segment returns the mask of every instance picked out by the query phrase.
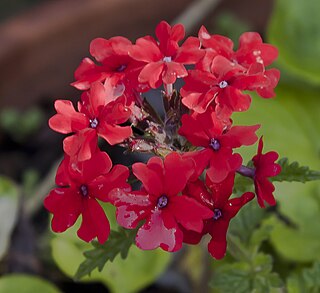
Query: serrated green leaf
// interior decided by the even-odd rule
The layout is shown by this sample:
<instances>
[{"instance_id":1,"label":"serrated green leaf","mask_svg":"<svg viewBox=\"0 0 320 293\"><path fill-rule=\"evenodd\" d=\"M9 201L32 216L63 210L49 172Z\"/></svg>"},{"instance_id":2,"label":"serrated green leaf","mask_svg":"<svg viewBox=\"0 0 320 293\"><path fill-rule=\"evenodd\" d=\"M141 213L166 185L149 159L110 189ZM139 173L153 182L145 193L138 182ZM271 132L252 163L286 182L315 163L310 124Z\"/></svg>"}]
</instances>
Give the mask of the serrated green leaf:
<instances>
[{"instance_id":1,"label":"serrated green leaf","mask_svg":"<svg viewBox=\"0 0 320 293\"><path fill-rule=\"evenodd\" d=\"M276 91L278 96L274 99L262 99L256 96L253 97L251 108L245 113L235 113L233 117L236 124L243 125L252 125L261 122L261 127L258 131L258 135L264 135L264 148L263 152L274 151L278 152L280 157L288 157L290 162L297 161L302 165L308 166L314 170L320 170L320 134L319 130L320 120L320 101L318 91L310 87L301 88L295 85L288 85L280 84ZM271 233L271 243L277 252L285 259L302 262L309 262L320 258L320 231L318 223L320 222L320 181L314 181L307 184L302 184L298 182L274 182L276 189L274 194L277 201L277 208L280 213L296 226L295 228L284 225L279 219L275 219L274 227ZM245 161L250 160L256 152L256 144L239 150Z\"/></svg>"},{"instance_id":2,"label":"serrated green leaf","mask_svg":"<svg viewBox=\"0 0 320 293\"><path fill-rule=\"evenodd\" d=\"M311 268L307 268L303 269L300 273L295 273L290 276L287 281L287 283L288 293L299 293L301 292L316 293L320 291L320 262L316 261Z\"/></svg>"},{"instance_id":3,"label":"serrated green leaf","mask_svg":"<svg viewBox=\"0 0 320 293\"><path fill-rule=\"evenodd\" d=\"M214 292L229 293L248 293L246 292L266 293L277 292L274 290L281 290L283 284L280 278L277 274L272 272L272 256L260 253L252 257L251 262L245 262L243 261L230 264L225 264L217 267L212 279L210 285L214 290Z\"/></svg>"},{"instance_id":4,"label":"serrated green leaf","mask_svg":"<svg viewBox=\"0 0 320 293\"><path fill-rule=\"evenodd\" d=\"M286 158L282 158L276 163L280 164L282 169L280 174L274 177L269 178L273 181L280 181L278 182L286 181L291 182L295 181L296 182L300 182L304 183L308 181L319 180L320 180L320 172L318 171L310 170L310 168L306 166L300 166L298 162L289 163L289 160Z\"/></svg>"},{"instance_id":5,"label":"serrated green leaf","mask_svg":"<svg viewBox=\"0 0 320 293\"><path fill-rule=\"evenodd\" d=\"M232 219L230 223L229 229L229 233L237 237L244 243L249 243L251 236L254 231L261 223L263 219L266 215L266 210L261 208L257 205L256 201L253 200L241 208L237 216Z\"/></svg>"},{"instance_id":6,"label":"serrated green leaf","mask_svg":"<svg viewBox=\"0 0 320 293\"><path fill-rule=\"evenodd\" d=\"M84 256L86 257L86 260L80 264L79 268L75 275L75 279L78 280L86 275L90 275L93 270L97 268L101 272L108 261L112 262L117 255L120 254L122 258L126 258L130 247L133 244L136 233L136 230L127 230L120 227L119 231L111 231L108 239L106 243L102 245L95 241L93 243L94 249L84 252Z\"/></svg>"},{"instance_id":7,"label":"serrated green leaf","mask_svg":"<svg viewBox=\"0 0 320 293\"><path fill-rule=\"evenodd\" d=\"M137 292L155 281L166 268L170 261L172 255L160 249L149 251L142 251L133 244L126 259L122 259L120 255L117 255L112 263L108 262L100 273L98 270L93 270L90 277L86 276L80 280L80 282L97 281L101 282L106 285L109 291L115 293L121 293L125 292L130 293ZM90 249L91 245L77 238L76 231L79 227L79 220L74 227L72 227L65 232L52 239L51 243L53 259L61 271L67 276L73 278L81 262L85 261L83 252Z\"/></svg>"}]
</instances>

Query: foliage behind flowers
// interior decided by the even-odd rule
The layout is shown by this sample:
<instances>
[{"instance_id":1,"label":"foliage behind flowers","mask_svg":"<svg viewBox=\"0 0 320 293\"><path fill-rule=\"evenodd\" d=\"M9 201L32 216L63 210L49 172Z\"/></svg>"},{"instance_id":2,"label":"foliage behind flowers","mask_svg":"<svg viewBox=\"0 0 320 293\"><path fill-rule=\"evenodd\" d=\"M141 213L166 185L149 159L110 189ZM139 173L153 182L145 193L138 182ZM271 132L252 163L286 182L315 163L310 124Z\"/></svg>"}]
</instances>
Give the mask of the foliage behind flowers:
<instances>
[{"instance_id":1,"label":"foliage behind flowers","mask_svg":"<svg viewBox=\"0 0 320 293\"><path fill-rule=\"evenodd\" d=\"M214 259L223 259L228 246L231 254L237 255L242 245L235 236L226 237L229 224L239 211L256 197L257 205L262 208L276 205L273 181L307 181L319 178L319 173L288 164L286 160L277 161L278 155L275 151L263 153L263 139L256 134L260 124L246 126L234 125L232 118L234 112L246 112L251 106L250 90L265 99L272 98L280 76L279 70L269 67L279 54L274 46L264 43L258 33L244 33L240 37L238 50L233 50L233 41L223 36L209 34L205 27L201 27L197 37L189 37L180 45L185 36L183 26L179 24L172 27L162 20L156 28L156 39L150 36L141 37L133 44L124 37L114 37L108 40L99 38L91 41L90 52L94 59L85 58L76 70L74 86L83 91L76 109L70 100L57 100L54 105L57 112L48 122L52 130L69 135L63 141L65 156L58 169L56 177L57 188L53 189L45 199L45 207L53 214L52 229L56 232L63 232L73 225L81 214L82 221L77 233L82 240L89 242L97 238L99 243L93 242L95 248L84 255L88 258L80 267L77 274L78 279L98 267L100 271L108 260L112 261L118 253L125 258L132 242L144 251L159 247L168 252L180 251L183 243L198 244L205 235L209 234L208 251ZM131 166L113 165L108 155L98 147L98 137L112 145L120 144L128 152L146 152L156 155L144 163L136 163ZM158 94L165 108L165 116L161 117L143 97L143 93L161 86L165 89ZM117 223L122 227L119 232L111 231L109 223L100 202L110 203L116 207ZM252 145L258 142L256 154L252 154L252 160L246 165L236 149ZM141 182L140 190L132 190L131 180ZM176 80L182 78L185 83L180 90L175 87ZM269 256L258 255L258 261ZM275 287L282 285L278 282L274 282ZM266 269L265 273L269 275L271 269ZM280 172L285 163L285 170Z\"/></svg>"}]
</instances>

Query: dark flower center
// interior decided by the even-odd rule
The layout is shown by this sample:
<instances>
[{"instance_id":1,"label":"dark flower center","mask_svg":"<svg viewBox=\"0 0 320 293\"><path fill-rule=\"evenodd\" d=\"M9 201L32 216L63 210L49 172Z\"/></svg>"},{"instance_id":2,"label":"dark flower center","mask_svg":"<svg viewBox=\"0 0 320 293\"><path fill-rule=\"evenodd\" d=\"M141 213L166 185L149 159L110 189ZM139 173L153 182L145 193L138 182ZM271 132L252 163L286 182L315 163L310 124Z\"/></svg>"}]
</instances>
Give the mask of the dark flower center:
<instances>
[{"instance_id":1,"label":"dark flower center","mask_svg":"<svg viewBox=\"0 0 320 293\"><path fill-rule=\"evenodd\" d=\"M228 82L224 80L220 82L219 82L218 86L222 89L227 87L228 86Z\"/></svg>"},{"instance_id":2,"label":"dark flower center","mask_svg":"<svg viewBox=\"0 0 320 293\"><path fill-rule=\"evenodd\" d=\"M123 72L127 67L127 65L123 64L118 67L116 69L117 72Z\"/></svg>"},{"instance_id":3,"label":"dark flower center","mask_svg":"<svg viewBox=\"0 0 320 293\"><path fill-rule=\"evenodd\" d=\"M216 220L218 220L221 216L222 218L222 211L220 209L216 208L215 210L214 208L214 214L213 219Z\"/></svg>"},{"instance_id":4,"label":"dark flower center","mask_svg":"<svg viewBox=\"0 0 320 293\"><path fill-rule=\"evenodd\" d=\"M161 209L167 206L168 202L168 197L165 195L163 195L159 197L157 201L157 207Z\"/></svg>"},{"instance_id":5,"label":"dark flower center","mask_svg":"<svg viewBox=\"0 0 320 293\"><path fill-rule=\"evenodd\" d=\"M88 120L90 121L90 127L94 129L98 126L99 122L97 119L98 118L96 118Z\"/></svg>"},{"instance_id":6,"label":"dark flower center","mask_svg":"<svg viewBox=\"0 0 320 293\"><path fill-rule=\"evenodd\" d=\"M212 138L210 141L209 145L214 151L218 151L220 149L221 145L219 141L219 140Z\"/></svg>"},{"instance_id":7,"label":"dark flower center","mask_svg":"<svg viewBox=\"0 0 320 293\"><path fill-rule=\"evenodd\" d=\"M88 187L85 185L81 185L80 188L80 193L83 195L81 196L87 197L88 195Z\"/></svg>"}]
</instances>

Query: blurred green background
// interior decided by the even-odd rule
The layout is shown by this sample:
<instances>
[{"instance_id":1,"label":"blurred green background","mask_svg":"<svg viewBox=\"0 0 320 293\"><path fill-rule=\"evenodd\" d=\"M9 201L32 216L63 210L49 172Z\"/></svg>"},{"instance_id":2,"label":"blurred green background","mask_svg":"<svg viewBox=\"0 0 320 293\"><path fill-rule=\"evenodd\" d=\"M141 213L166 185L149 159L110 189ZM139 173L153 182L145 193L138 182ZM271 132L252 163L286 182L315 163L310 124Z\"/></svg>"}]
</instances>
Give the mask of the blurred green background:
<instances>
[{"instance_id":1,"label":"blurred green background","mask_svg":"<svg viewBox=\"0 0 320 293\"><path fill-rule=\"evenodd\" d=\"M84 33L79 51L75 55L73 63L67 64L64 79L57 81L62 89L58 91L53 82L44 86L30 83L32 76L21 75L18 80L19 64L24 67L23 72L32 72L36 78L41 75L56 76L59 70L44 64L34 65L33 59L27 64L19 59L22 50L32 51L32 47L25 46L16 50L17 56L0 49L0 74L5 82L0 87L0 216L0 293L15 292L75 292L178 292L287 292L291 293L310 292L320 292L320 182L306 183L277 183L276 196L278 203L276 209L259 210L255 205L247 205L230 225L229 254L224 260L217 262L210 259L205 246L187 247L180 253L170 255L159 250L144 252L132 247L126 260L117 257L113 263L108 263L101 273L95 272L78 284L71 280L83 258L82 252L92 247L76 239L74 227L62 235L55 235L49 231L49 219L41 204L43 198L52 186L56 162L62 154L61 145L62 137L51 132L45 123L53 112L53 100L61 94L65 99L71 95L78 100L79 93L68 88L68 83L72 82L72 72L83 57L87 56L88 40L103 30L98 22L90 25L100 27ZM236 1L226 0L212 5L212 11L201 20L212 34L219 33L231 37L236 43L240 34L245 31L259 31L265 40L279 48L279 57L274 67L281 69L281 79L276 91L276 99L263 99L255 95L249 112L235 114L234 123L247 125L261 123L259 134L264 136L265 151L274 150L284 157L315 170L320 170L320 2L316 0ZM155 25L161 18L171 21L186 9L192 1L178 1L174 9L168 1L161 4L164 9L152 18L147 16L142 22L126 20L128 25L137 24L127 33L122 27L108 27L108 34L119 34L133 38L153 31ZM20 15L26 8L40 12L38 5L53 5L55 1L22 0L0 2L0 39L4 48L11 40L8 36L8 21L11 28L20 23ZM256 146L241 151L246 162L255 154ZM151 16L157 8L146 1L136 1L148 9ZM64 66L59 54L52 54L52 63ZM106 204L106 211L114 226L114 210ZM56 37L55 31L47 31L51 39ZM43 52L38 40L36 51ZM66 1L68 8L77 1ZM20 84L28 89L19 91ZM62 42L55 50L62 50ZM124 2L120 9L127 9ZM73 27L74 33L82 34ZM117 21L115 16L109 23ZM71 44L66 50L68 56Z\"/></svg>"}]
</instances>

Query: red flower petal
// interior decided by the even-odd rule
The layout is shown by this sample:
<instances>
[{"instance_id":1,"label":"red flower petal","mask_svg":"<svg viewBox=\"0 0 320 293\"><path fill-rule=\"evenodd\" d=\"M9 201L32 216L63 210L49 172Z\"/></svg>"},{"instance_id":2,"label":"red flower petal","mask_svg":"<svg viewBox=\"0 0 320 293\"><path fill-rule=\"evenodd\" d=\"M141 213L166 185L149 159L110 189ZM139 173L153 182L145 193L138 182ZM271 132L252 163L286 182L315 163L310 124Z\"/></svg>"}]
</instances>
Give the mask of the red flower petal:
<instances>
[{"instance_id":1,"label":"red flower petal","mask_svg":"<svg viewBox=\"0 0 320 293\"><path fill-rule=\"evenodd\" d=\"M97 38L93 40L92 40L90 44L90 53L97 61L102 62L113 54L113 48L111 47L110 40L108 40L101 38Z\"/></svg>"},{"instance_id":2,"label":"red flower petal","mask_svg":"<svg viewBox=\"0 0 320 293\"><path fill-rule=\"evenodd\" d=\"M114 145L122 142L126 139L130 137L132 134L132 130L130 126L125 126L113 125L102 122L101 124L100 122L99 136L105 139L110 145Z\"/></svg>"},{"instance_id":3,"label":"red flower petal","mask_svg":"<svg viewBox=\"0 0 320 293\"><path fill-rule=\"evenodd\" d=\"M103 176L98 177L88 185L89 190L91 191L94 197L102 201L109 201L109 194L113 189L118 188L122 189L127 191L130 190L130 185L126 182L129 176L129 169L122 165L115 165L109 173Z\"/></svg>"},{"instance_id":4,"label":"red flower petal","mask_svg":"<svg viewBox=\"0 0 320 293\"><path fill-rule=\"evenodd\" d=\"M186 229L201 233L203 228L203 220L213 217L214 213L210 209L191 198L183 195L184 196L175 196L170 199L170 208L177 222L181 224Z\"/></svg>"},{"instance_id":5,"label":"red flower petal","mask_svg":"<svg viewBox=\"0 0 320 293\"><path fill-rule=\"evenodd\" d=\"M163 190L166 195L171 196L176 195L183 190L189 178L193 175L194 163L192 159L182 158L179 154L175 153L171 153L165 157L164 162L164 167L165 171L164 175Z\"/></svg>"},{"instance_id":6,"label":"red flower petal","mask_svg":"<svg viewBox=\"0 0 320 293\"><path fill-rule=\"evenodd\" d=\"M136 163L132 165L132 171L135 176L141 181L144 187L150 195L158 196L162 195L164 187L163 185L162 178L162 174L160 174L156 172L150 168L145 164L141 163ZM161 160L160 158L157 159Z\"/></svg>"},{"instance_id":7,"label":"red flower petal","mask_svg":"<svg viewBox=\"0 0 320 293\"><path fill-rule=\"evenodd\" d=\"M156 210L152 212L151 217L147 221L138 231L136 238L136 243L139 248L146 250L151 250L160 247L166 251L173 252L179 250L182 246L183 234L176 223L173 217L170 213L165 213L165 214L161 211L156 209Z\"/></svg>"},{"instance_id":8,"label":"red flower petal","mask_svg":"<svg viewBox=\"0 0 320 293\"><path fill-rule=\"evenodd\" d=\"M63 148L66 154L70 156L71 157L75 157L78 161L82 161L89 160L91 157L92 153L94 153L97 148L97 135L95 130L91 129L86 129L82 131L81 131L74 135L65 138L63 142Z\"/></svg>"},{"instance_id":9,"label":"red flower petal","mask_svg":"<svg viewBox=\"0 0 320 293\"><path fill-rule=\"evenodd\" d=\"M132 46L132 47L129 52L129 54L133 59L149 63L150 62L156 62L162 60L164 56L163 55L160 51L156 42L152 37L149 36L137 39L136 44Z\"/></svg>"},{"instance_id":10,"label":"red flower petal","mask_svg":"<svg viewBox=\"0 0 320 293\"><path fill-rule=\"evenodd\" d=\"M44 205L47 210L53 214L53 218L51 224L53 232L63 232L70 227L74 225L82 210L82 199L79 194L77 194L75 190L71 188L54 188L44 200Z\"/></svg>"},{"instance_id":11,"label":"red flower petal","mask_svg":"<svg viewBox=\"0 0 320 293\"><path fill-rule=\"evenodd\" d=\"M90 160L87 160L78 162L76 161L71 164L69 171L71 176L74 176L78 181L83 182L89 182L98 177L109 172L112 167L112 162L108 154L100 151L95 151L97 152L92 153Z\"/></svg>"},{"instance_id":12,"label":"red flower petal","mask_svg":"<svg viewBox=\"0 0 320 293\"><path fill-rule=\"evenodd\" d=\"M123 227L130 229L136 228L139 222L149 216L151 212L149 211L154 207L151 201L149 195L143 192L128 192L120 188L118 188L111 191L109 195L109 198L112 204L114 204L117 208L116 212L117 222Z\"/></svg>"},{"instance_id":13,"label":"red flower petal","mask_svg":"<svg viewBox=\"0 0 320 293\"><path fill-rule=\"evenodd\" d=\"M73 132L78 131L87 127L89 123L88 119L86 118L84 114L75 111L74 107L71 101L65 100L55 100L55 107L57 114L50 118L49 123L50 128L56 131L61 133L66 134Z\"/></svg>"},{"instance_id":14,"label":"red flower petal","mask_svg":"<svg viewBox=\"0 0 320 293\"><path fill-rule=\"evenodd\" d=\"M251 126L235 126L231 128L230 129L225 135L221 136L221 143L228 146L232 148L237 148L243 145L248 146L254 144L258 139L258 138L255 132L260 128L260 125L255 125Z\"/></svg>"},{"instance_id":15,"label":"red flower petal","mask_svg":"<svg viewBox=\"0 0 320 293\"><path fill-rule=\"evenodd\" d=\"M96 236L100 244L103 244L107 240L110 233L110 225L108 220L102 208L95 199L89 198L84 199L83 201L82 222L77 234L81 239L87 242L92 241Z\"/></svg>"},{"instance_id":16,"label":"red flower petal","mask_svg":"<svg viewBox=\"0 0 320 293\"><path fill-rule=\"evenodd\" d=\"M152 88L156 88L160 86L161 82L161 76L160 76L163 70L164 66L164 62L163 61L159 61L157 62L152 62L148 64L144 67L140 73L138 78L140 82L144 83L148 83Z\"/></svg>"},{"instance_id":17,"label":"red flower petal","mask_svg":"<svg viewBox=\"0 0 320 293\"><path fill-rule=\"evenodd\" d=\"M164 69L162 75L162 79L164 84L174 84L177 78L181 78L187 76L187 71L184 66L184 65L181 64L176 62L164 62Z\"/></svg>"}]
</instances>

